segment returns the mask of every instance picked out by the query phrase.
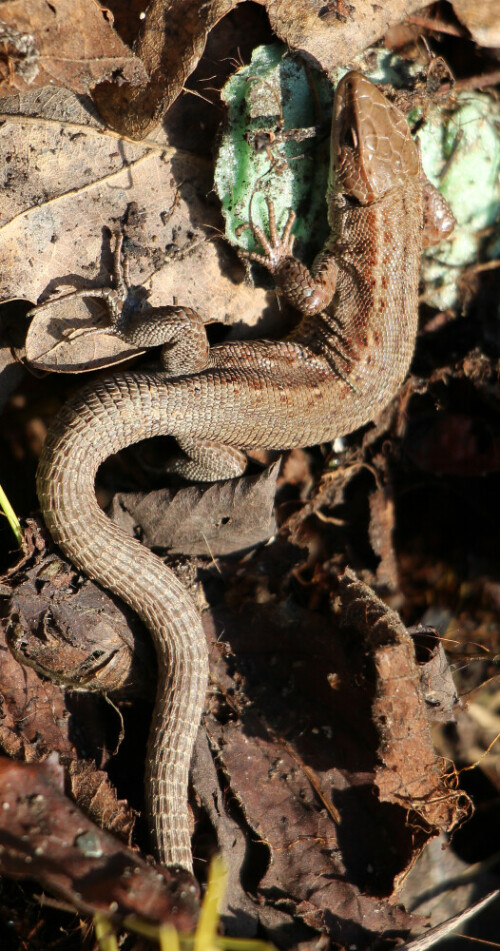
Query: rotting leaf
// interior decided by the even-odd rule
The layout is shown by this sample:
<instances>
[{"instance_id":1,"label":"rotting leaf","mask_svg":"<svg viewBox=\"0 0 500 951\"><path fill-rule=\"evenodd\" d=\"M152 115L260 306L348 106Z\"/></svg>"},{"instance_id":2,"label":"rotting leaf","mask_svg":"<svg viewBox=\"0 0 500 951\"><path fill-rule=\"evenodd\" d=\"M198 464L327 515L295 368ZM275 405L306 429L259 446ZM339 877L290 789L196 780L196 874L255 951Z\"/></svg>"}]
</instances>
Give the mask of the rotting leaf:
<instances>
[{"instance_id":1,"label":"rotting leaf","mask_svg":"<svg viewBox=\"0 0 500 951\"><path fill-rule=\"evenodd\" d=\"M48 891L69 902L84 914L104 913L123 917L129 914L136 914L153 921L167 921L180 930L193 930L197 913L196 887L191 876L180 870L172 873L164 869L153 868L114 837L99 828L65 796L62 790L63 774L54 756L44 763L27 765L0 758L0 869L3 874L18 878L33 877Z\"/></svg>"},{"instance_id":2,"label":"rotting leaf","mask_svg":"<svg viewBox=\"0 0 500 951\"><path fill-rule=\"evenodd\" d=\"M453 788L453 778L446 777L444 764L434 751L414 643L398 615L377 598L369 587L359 581L353 573L347 569L340 581L340 594L345 612L344 623L358 628L365 636L372 655L376 674L376 694L373 705L373 718L380 735L379 756L382 762L375 770L376 782L381 800L400 805L420 819L435 833L441 830L451 832L467 815L469 805L466 795Z\"/></svg>"},{"instance_id":3,"label":"rotting leaf","mask_svg":"<svg viewBox=\"0 0 500 951\"><path fill-rule=\"evenodd\" d=\"M375 733L367 721L370 711L368 693L357 670L362 669L362 653L352 652L348 664L339 639L332 635L331 620L287 602L255 604L250 567L246 565L246 591L232 594L238 605L233 612L221 607L214 610L215 634L220 630L223 640L215 642L211 657L212 678L217 687L207 725L217 764L225 777L219 802L237 802L248 828L248 855L259 868L265 846L271 852L256 891L266 900L261 922L267 922L270 911L327 931L335 941L355 941L361 949L370 946L375 935L388 928L402 935L412 922L410 916L372 895L390 894L394 875L402 868L410 850L409 833L404 832L404 811L382 811L372 789ZM275 545L265 551L278 576L286 571ZM341 812L342 822L337 827L323 804L329 798ZM261 557L255 578L267 575ZM327 676L337 675L339 686L332 690ZM220 844L229 850L228 862L233 860L231 841ZM317 783L311 784L310 769L316 774ZM374 862L372 877L365 869ZM283 916L277 928L285 926Z\"/></svg>"},{"instance_id":4,"label":"rotting leaf","mask_svg":"<svg viewBox=\"0 0 500 951\"><path fill-rule=\"evenodd\" d=\"M349 571L341 578L338 590L341 630L332 630L332 619L259 590L262 582L287 576L281 540L261 552L258 566L247 565L245 577L230 598L235 607L213 606L214 632L221 631L223 640L212 650L211 669L217 688L208 722L209 733L223 777L221 799L236 800L249 830L249 849L254 838L269 850L272 858L257 887L268 904L282 908L273 896L286 895L287 910L308 925L328 931L333 940L367 947L385 927L404 932L411 919L397 916L395 906L380 899L391 895L398 881L430 836L443 828L452 829L467 812L467 800L454 789L434 751L412 641L398 617ZM329 798L341 814L338 826L324 804Z\"/></svg>"},{"instance_id":5,"label":"rotting leaf","mask_svg":"<svg viewBox=\"0 0 500 951\"><path fill-rule=\"evenodd\" d=\"M35 87L52 86L63 86L77 93L86 93L95 84L118 74L126 82L134 84L147 82L147 73L143 64L119 38L113 28L111 13L92 0L53 0L49 3L38 0L3 0L0 12L0 95L5 96L15 91L23 93Z\"/></svg>"}]
</instances>

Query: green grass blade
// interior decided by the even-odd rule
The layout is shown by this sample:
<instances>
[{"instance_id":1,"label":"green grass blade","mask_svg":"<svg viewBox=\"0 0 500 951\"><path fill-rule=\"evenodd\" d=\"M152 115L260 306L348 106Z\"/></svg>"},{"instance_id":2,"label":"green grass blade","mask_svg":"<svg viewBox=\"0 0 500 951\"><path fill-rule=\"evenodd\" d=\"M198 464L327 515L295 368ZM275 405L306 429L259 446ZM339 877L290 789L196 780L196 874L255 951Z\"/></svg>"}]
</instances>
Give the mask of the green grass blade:
<instances>
[{"instance_id":1,"label":"green grass blade","mask_svg":"<svg viewBox=\"0 0 500 951\"><path fill-rule=\"evenodd\" d=\"M21 527L18 519L2 487L0 485L0 509L2 509L13 532L20 547L22 547L22 543L23 539Z\"/></svg>"}]
</instances>

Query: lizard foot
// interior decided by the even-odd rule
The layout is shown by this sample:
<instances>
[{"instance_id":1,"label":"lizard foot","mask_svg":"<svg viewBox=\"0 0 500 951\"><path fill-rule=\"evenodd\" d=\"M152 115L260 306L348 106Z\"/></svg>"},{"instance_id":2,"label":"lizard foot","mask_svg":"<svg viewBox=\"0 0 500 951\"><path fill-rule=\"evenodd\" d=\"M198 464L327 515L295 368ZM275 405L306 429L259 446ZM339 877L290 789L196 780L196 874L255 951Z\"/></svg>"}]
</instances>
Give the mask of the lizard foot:
<instances>
[{"instance_id":1,"label":"lizard foot","mask_svg":"<svg viewBox=\"0 0 500 951\"><path fill-rule=\"evenodd\" d=\"M294 239L291 232L296 217L295 212L291 210L281 237L277 233L274 205L271 200L267 199L269 218L269 228L270 238L268 239L262 229L250 222L241 226L241 230L250 229L254 237L260 244L264 253L254 252L243 252L245 257L266 267L269 272L273 274L283 265L283 261L293 256L293 245Z\"/></svg>"},{"instance_id":2,"label":"lizard foot","mask_svg":"<svg viewBox=\"0 0 500 951\"><path fill-rule=\"evenodd\" d=\"M122 232L114 232L115 242L113 252L113 285L105 287L77 290L51 298L35 307L29 312L28 316L33 316L48 307L65 300L80 298L100 299L104 301L109 317L112 330L119 334L126 300L131 290L128 261L122 254L123 236ZM96 332L109 332L109 328L96 329ZM84 331L75 331L76 335Z\"/></svg>"}]
</instances>

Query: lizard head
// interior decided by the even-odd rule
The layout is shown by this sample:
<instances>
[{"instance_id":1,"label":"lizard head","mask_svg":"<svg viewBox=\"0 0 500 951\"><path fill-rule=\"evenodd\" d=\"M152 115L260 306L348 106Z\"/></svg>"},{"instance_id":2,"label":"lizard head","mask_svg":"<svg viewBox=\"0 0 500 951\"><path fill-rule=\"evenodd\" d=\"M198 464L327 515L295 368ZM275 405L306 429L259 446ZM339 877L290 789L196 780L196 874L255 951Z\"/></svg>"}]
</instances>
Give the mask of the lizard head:
<instances>
[{"instance_id":1,"label":"lizard head","mask_svg":"<svg viewBox=\"0 0 500 951\"><path fill-rule=\"evenodd\" d=\"M420 159L418 149L411 136L408 124L402 113L366 78L358 72L350 71L338 84L335 96L332 125L331 152L332 175L335 182L334 189L363 204L369 204L386 194L393 186L420 174Z\"/></svg>"}]
</instances>

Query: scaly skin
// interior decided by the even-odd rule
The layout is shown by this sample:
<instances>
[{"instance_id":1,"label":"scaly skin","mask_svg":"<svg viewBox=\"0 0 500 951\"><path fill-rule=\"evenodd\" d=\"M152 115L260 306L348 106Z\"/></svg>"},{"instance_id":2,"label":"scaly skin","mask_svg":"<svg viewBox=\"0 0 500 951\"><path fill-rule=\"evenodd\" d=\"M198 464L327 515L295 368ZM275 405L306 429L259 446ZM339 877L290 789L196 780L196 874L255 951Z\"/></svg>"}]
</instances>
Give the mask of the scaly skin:
<instances>
[{"instance_id":1,"label":"scaly skin","mask_svg":"<svg viewBox=\"0 0 500 951\"><path fill-rule=\"evenodd\" d=\"M223 478L241 473L246 462L241 449L287 449L329 441L376 418L398 390L409 368L417 329L417 292L422 236L422 191L419 156L404 118L368 80L351 72L337 88L332 127L332 182L328 195L331 236L311 273L292 257L291 217L280 242L270 207L270 242L258 231L264 254L252 256L268 266L283 294L303 315L298 329L284 342L229 343L209 349L198 316L181 308L167 308L144 326L121 327L120 308L126 286L119 272L116 291L103 292L111 308L115 331L141 347L164 342L163 368L157 372L125 372L89 384L60 411L48 435L38 469L38 494L45 521L55 541L76 567L122 598L140 615L154 638L158 659L158 691L149 746L146 786L150 825L157 856L163 863L192 868L187 806L188 771L193 745L204 704L208 677L207 649L200 619L191 599L175 576L157 557L111 523L96 504L94 485L97 469L105 458L130 444L160 434L173 435L189 458L174 467L193 478Z\"/></svg>"}]
</instances>

